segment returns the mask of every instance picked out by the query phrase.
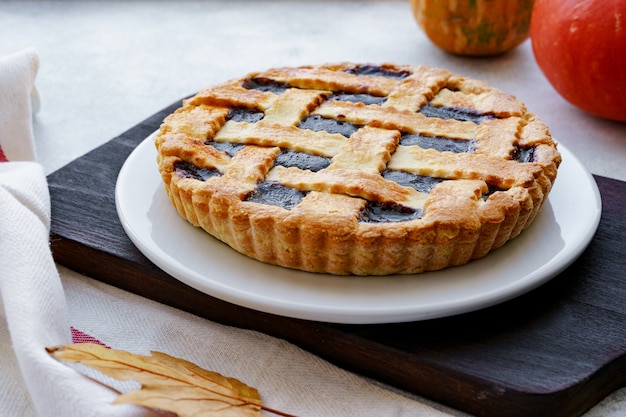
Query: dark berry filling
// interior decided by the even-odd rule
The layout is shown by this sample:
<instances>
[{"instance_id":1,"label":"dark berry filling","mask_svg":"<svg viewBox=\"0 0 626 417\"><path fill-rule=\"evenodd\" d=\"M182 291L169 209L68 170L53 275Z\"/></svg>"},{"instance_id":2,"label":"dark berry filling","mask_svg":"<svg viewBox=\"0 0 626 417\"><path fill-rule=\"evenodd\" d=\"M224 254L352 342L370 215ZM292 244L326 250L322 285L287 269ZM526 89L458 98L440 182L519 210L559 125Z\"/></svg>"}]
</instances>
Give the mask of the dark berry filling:
<instances>
[{"instance_id":1,"label":"dark berry filling","mask_svg":"<svg viewBox=\"0 0 626 417\"><path fill-rule=\"evenodd\" d=\"M471 110L448 107L437 107L427 104L421 108L419 112L428 117L435 117L443 119L453 119L459 121L470 121L479 124L488 119L494 119L496 116L485 114L480 114Z\"/></svg>"},{"instance_id":2,"label":"dark berry filling","mask_svg":"<svg viewBox=\"0 0 626 417\"><path fill-rule=\"evenodd\" d=\"M412 187L418 191L427 193L438 184L443 181L445 181L445 179L438 178L419 175L403 171L385 170L380 174L386 179L395 182L403 186Z\"/></svg>"},{"instance_id":3,"label":"dark berry filling","mask_svg":"<svg viewBox=\"0 0 626 417\"><path fill-rule=\"evenodd\" d=\"M504 191L506 190L493 186L489 186L488 192L482 195L482 199L485 201L492 195L497 192Z\"/></svg>"},{"instance_id":4,"label":"dark berry filling","mask_svg":"<svg viewBox=\"0 0 626 417\"><path fill-rule=\"evenodd\" d=\"M305 170L316 172L329 166L330 164L331 158L304 153L286 149L283 149L277 157L274 164L286 167L296 167Z\"/></svg>"},{"instance_id":5,"label":"dark berry filling","mask_svg":"<svg viewBox=\"0 0 626 417\"><path fill-rule=\"evenodd\" d=\"M422 210L409 208L398 204L388 204L369 202L361 212L360 211L359 221L369 223L394 222L408 221L421 218L423 214Z\"/></svg>"},{"instance_id":6,"label":"dark berry filling","mask_svg":"<svg viewBox=\"0 0 626 417\"><path fill-rule=\"evenodd\" d=\"M390 78L403 79L411 75L411 72L403 70L395 70L374 65L361 65L345 70L345 71L352 74L366 76L379 76L386 77Z\"/></svg>"},{"instance_id":7,"label":"dark berry filling","mask_svg":"<svg viewBox=\"0 0 626 417\"><path fill-rule=\"evenodd\" d=\"M374 104L382 105L387 99L386 97L375 96L368 94L361 94L342 92L335 92L328 98L334 100L351 102L356 103L363 103L367 105Z\"/></svg>"},{"instance_id":8,"label":"dark berry filling","mask_svg":"<svg viewBox=\"0 0 626 417\"><path fill-rule=\"evenodd\" d=\"M351 123L332 119L324 118L318 115L312 115L304 119L298 126L302 129L307 129L315 131L325 131L329 133L338 133L344 136L349 137L357 130L362 127Z\"/></svg>"},{"instance_id":9,"label":"dark berry filling","mask_svg":"<svg viewBox=\"0 0 626 417\"><path fill-rule=\"evenodd\" d=\"M210 141L205 143L212 146L218 150L224 152L230 156L233 157L238 150L242 149L246 145L237 143L223 142L218 142Z\"/></svg>"},{"instance_id":10,"label":"dark berry filling","mask_svg":"<svg viewBox=\"0 0 626 417\"><path fill-rule=\"evenodd\" d=\"M418 134L403 134L400 140L400 145L407 146L417 145L423 148L430 148L435 149L441 152L447 151L455 153L469 153L473 151L474 142L466 140L453 139L435 136L429 136Z\"/></svg>"},{"instance_id":11,"label":"dark berry filling","mask_svg":"<svg viewBox=\"0 0 626 417\"><path fill-rule=\"evenodd\" d=\"M211 169L201 168L195 166L187 162L178 162L174 164L174 169L177 175L182 178L191 178L202 181L206 181L207 179L212 177L221 175L219 171L215 169Z\"/></svg>"},{"instance_id":12,"label":"dark berry filling","mask_svg":"<svg viewBox=\"0 0 626 417\"><path fill-rule=\"evenodd\" d=\"M274 181L262 181L257 184L257 188L247 196L245 200L247 201L278 206L289 210L297 205L305 195L303 192L283 185Z\"/></svg>"},{"instance_id":13,"label":"dark berry filling","mask_svg":"<svg viewBox=\"0 0 626 417\"><path fill-rule=\"evenodd\" d=\"M512 156L512 159L517 161L521 163L526 163L535 161L535 147L526 147L515 146Z\"/></svg>"},{"instance_id":14,"label":"dark berry filling","mask_svg":"<svg viewBox=\"0 0 626 417\"><path fill-rule=\"evenodd\" d=\"M235 122L241 122L256 123L264 117L264 112L245 108L238 107L236 108L231 108L228 113L228 120L231 120Z\"/></svg>"},{"instance_id":15,"label":"dark berry filling","mask_svg":"<svg viewBox=\"0 0 626 417\"><path fill-rule=\"evenodd\" d=\"M277 94L282 94L286 90L290 88L289 84L282 82L277 81L264 77L259 77L255 78L246 79L243 83L243 87L247 89L253 90L257 90L265 92L271 92Z\"/></svg>"}]
</instances>

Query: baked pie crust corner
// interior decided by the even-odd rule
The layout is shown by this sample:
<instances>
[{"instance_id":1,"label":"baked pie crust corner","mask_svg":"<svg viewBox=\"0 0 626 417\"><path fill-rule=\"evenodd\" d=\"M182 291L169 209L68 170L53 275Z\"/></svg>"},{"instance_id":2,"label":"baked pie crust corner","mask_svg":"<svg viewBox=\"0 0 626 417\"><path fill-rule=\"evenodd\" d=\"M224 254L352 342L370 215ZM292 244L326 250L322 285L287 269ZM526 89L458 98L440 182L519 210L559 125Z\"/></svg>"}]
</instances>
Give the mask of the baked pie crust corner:
<instances>
[{"instance_id":1,"label":"baked pie crust corner","mask_svg":"<svg viewBox=\"0 0 626 417\"><path fill-rule=\"evenodd\" d=\"M158 167L169 198L181 216L239 252L263 262L306 271L342 275L413 274L466 264L505 244L529 226L545 202L555 180L561 157L547 127L516 98L482 82L437 67L341 63L324 65L269 69L213 86L184 101L181 107L165 119L157 134Z\"/></svg>"}]
</instances>

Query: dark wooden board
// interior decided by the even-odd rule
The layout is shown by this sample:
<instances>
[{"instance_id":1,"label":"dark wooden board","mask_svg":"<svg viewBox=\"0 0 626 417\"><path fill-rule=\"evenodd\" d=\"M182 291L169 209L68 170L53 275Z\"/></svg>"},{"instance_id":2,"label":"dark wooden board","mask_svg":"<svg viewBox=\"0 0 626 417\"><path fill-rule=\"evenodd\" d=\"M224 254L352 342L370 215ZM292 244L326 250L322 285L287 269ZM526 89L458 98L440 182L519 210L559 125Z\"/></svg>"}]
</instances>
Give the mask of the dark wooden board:
<instances>
[{"instance_id":1,"label":"dark wooden board","mask_svg":"<svg viewBox=\"0 0 626 417\"><path fill-rule=\"evenodd\" d=\"M542 417L579 416L607 395L626 384L626 183L596 176L603 200L603 212L598 232L587 249L573 265L547 284L514 300L476 312L446 318L397 324L357 325L330 324L283 317L256 311L221 301L184 285L160 270L144 257L128 239L116 214L114 192L117 175L126 158L137 145L159 126L164 116L177 107L176 103L48 176L52 208L51 246L57 262L106 283L220 323L260 331L289 341L342 367L478 416Z\"/></svg>"}]
</instances>

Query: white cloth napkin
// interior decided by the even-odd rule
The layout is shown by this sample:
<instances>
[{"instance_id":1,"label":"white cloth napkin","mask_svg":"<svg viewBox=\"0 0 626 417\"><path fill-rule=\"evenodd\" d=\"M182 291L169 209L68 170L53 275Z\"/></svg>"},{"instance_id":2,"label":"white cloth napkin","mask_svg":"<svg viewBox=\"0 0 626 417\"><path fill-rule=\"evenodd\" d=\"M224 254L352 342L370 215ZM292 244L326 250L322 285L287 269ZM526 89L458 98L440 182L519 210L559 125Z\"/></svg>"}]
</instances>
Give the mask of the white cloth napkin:
<instances>
[{"instance_id":1,"label":"white cloth napkin","mask_svg":"<svg viewBox=\"0 0 626 417\"><path fill-rule=\"evenodd\" d=\"M0 59L0 147L8 160L13 161L25 160L30 161L35 160L35 153L32 130L31 115L39 109L39 97L34 82L39 66L38 56L34 49L29 49L4 57Z\"/></svg>"},{"instance_id":2,"label":"white cloth napkin","mask_svg":"<svg viewBox=\"0 0 626 417\"><path fill-rule=\"evenodd\" d=\"M60 279L49 248L50 202L47 184L43 169L35 160L35 151L32 130L32 111L38 107L38 97L34 84L39 64L37 52L31 48L0 59L0 145L8 162L0 163L0 281L1 299L14 353L36 412L40 416L141 416L155 414L139 407L110 405L116 394L112 391L87 379L79 373L50 357L44 347L72 343L66 303ZM15 376L3 371L2 384L12 384ZM10 415L22 415L20 410L9 410ZM0 391L6 392L1 385Z\"/></svg>"}]
</instances>

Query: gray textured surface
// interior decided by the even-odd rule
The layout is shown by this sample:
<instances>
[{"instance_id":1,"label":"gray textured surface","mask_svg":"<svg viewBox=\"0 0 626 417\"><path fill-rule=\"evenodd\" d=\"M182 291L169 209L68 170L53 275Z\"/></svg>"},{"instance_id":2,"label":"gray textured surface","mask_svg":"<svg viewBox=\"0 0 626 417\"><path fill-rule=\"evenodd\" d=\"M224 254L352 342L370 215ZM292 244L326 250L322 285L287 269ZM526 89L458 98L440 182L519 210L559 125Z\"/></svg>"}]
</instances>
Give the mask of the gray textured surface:
<instances>
[{"instance_id":1,"label":"gray textured surface","mask_svg":"<svg viewBox=\"0 0 626 417\"><path fill-rule=\"evenodd\" d=\"M575 109L554 92L535 64L529 41L510 53L497 58L473 59L455 57L442 52L430 43L414 22L408 3L404 1L175 1L87 1L0 2L0 55L33 45L40 53L41 67L37 82L42 100L42 109L35 121L35 132L41 160L49 172L107 140L166 105L207 85L270 66L344 61L391 62L445 66L457 72L484 80L515 95L548 124L554 136L573 151L593 173L626 181L626 125L600 120Z\"/></svg>"}]
</instances>

